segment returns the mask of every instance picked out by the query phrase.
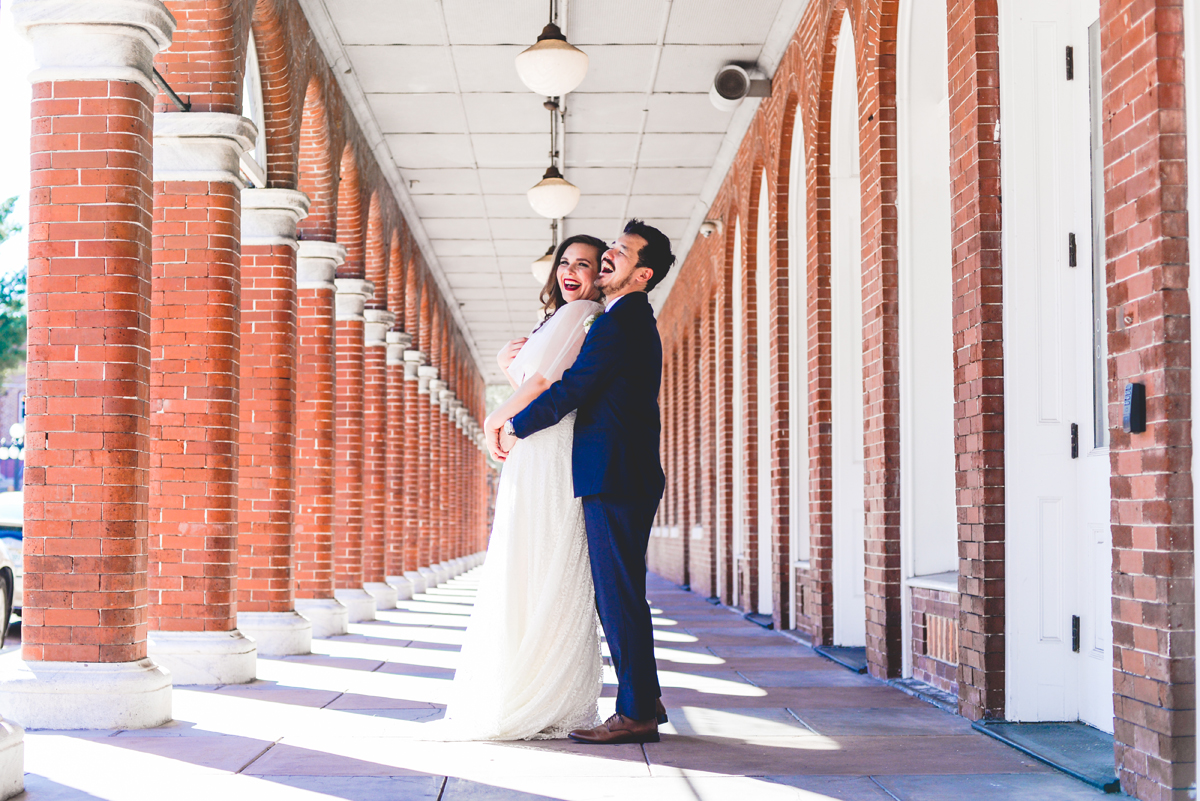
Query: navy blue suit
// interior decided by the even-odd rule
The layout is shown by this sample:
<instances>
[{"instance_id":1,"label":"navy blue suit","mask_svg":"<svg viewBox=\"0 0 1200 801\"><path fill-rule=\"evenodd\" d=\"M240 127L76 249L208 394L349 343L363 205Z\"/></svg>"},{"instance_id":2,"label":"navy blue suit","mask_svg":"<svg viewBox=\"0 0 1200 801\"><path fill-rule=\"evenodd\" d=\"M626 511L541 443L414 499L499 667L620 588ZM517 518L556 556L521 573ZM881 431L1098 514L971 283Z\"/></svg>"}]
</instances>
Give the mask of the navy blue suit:
<instances>
[{"instance_id":1,"label":"navy blue suit","mask_svg":"<svg viewBox=\"0 0 1200 801\"><path fill-rule=\"evenodd\" d=\"M555 424L572 411L576 411L572 459L574 494L582 499L598 610L618 678L617 712L639 721L653 718L660 691L656 673L651 617L645 595L647 550L650 529L666 484L659 457L660 423L658 400L662 369L662 348L654 314L645 293L637 292L625 296L594 322L573 365L557 381L511 420L515 434L521 439Z\"/></svg>"}]
</instances>

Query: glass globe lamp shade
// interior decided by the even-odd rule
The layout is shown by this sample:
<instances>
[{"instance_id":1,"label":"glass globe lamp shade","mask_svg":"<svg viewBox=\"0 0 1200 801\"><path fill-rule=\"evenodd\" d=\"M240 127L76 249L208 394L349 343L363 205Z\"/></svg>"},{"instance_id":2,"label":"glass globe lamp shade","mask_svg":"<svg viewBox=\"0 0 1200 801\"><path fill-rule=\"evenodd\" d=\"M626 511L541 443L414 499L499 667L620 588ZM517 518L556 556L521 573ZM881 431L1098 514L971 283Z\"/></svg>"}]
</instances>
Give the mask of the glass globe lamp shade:
<instances>
[{"instance_id":1,"label":"glass globe lamp shade","mask_svg":"<svg viewBox=\"0 0 1200 801\"><path fill-rule=\"evenodd\" d=\"M553 257L554 249L553 245L548 248L545 254L536 260L531 265L531 271L539 286L544 285L548 279L552 269L554 261Z\"/></svg>"},{"instance_id":2,"label":"glass globe lamp shade","mask_svg":"<svg viewBox=\"0 0 1200 801\"><path fill-rule=\"evenodd\" d=\"M548 97L559 97L573 91L583 80L587 72L589 60L587 54L568 43L558 27L552 23L546 26L535 44L516 56L516 69L523 83L533 92Z\"/></svg>"},{"instance_id":3,"label":"glass globe lamp shade","mask_svg":"<svg viewBox=\"0 0 1200 801\"><path fill-rule=\"evenodd\" d=\"M568 215L575 209L580 198L580 189L563 179L556 167L552 166L546 172L542 180L527 191L527 197L533 210L542 216L552 219L559 219Z\"/></svg>"}]
</instances>

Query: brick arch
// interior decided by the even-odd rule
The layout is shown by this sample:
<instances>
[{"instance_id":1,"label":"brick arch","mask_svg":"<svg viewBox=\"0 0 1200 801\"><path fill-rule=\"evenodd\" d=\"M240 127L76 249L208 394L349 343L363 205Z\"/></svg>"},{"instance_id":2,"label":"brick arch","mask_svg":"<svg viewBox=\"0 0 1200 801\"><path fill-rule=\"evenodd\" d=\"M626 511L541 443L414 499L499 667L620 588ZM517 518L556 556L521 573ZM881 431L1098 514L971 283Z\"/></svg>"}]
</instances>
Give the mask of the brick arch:
<instances>
[{"instance_id":1,"label":"brick arch","mask_svg":"<svg viewBox=\"0 0 1200 801\"><path fill-rule=\"evenodd\" d=\"M174 91L191 104L191 111L241 114L242 86L250 21L246 3L236 0L164 0L178 24L170 47L155 56L154 64ZM177 112L177 108L166 94L157 92L154 107L156 112Z\"/></svg>"},{"instance_id":2,"label":"brick arch","mask_svg":"<svg viewBox=\"0 0 1200 801\"><path fill-rule=\"evenodd\" d=\"M407 280L401 233L399 229L393 229L389 242L388 271L386 287L387 308L396 314L395 326L396 330L403 330L405 326Z\"/></svg>"},{"instance_id":3,"label":"brick arch","mask_svg":"<svg viewBox=\"0 0 1200 801\"><path fill-rule=\"evenodd\" d=\"M275 188L295 188L297 183L298 139L305 129L304 118L310 111L307 94L316 91L312 84L305 86L305 97L300 106L301 119L297 121L294 53L291 49L276 7L276 0L256 0L250 25L257 49L263 101L264 131L260 132L266 142L268 186Z\"/></svg>"},{"instance_id":4,"label":"brick arch","mask_svg":"<svg viewBox=\"0 0 1200 801\"><path fill-rule=\"evenodd\" d=\"M404 330L414 338L411 347L415 350L422 350L423 324L422 310L424 301L423 284L421 275L414 260L410 254L406 263L406 297L404 321Z\"/></svg>"},{"instance_id":5,"label":"brick arch","mask_svg":"<svg viewBox=\"0 0 1200 801\"><path fill-rule=\"evenodd\" d=\"M362 218L362 195L358 164L353 146L346 144L340 162L337 194L336 241L346 247L346 261L337 269L337 278L363 278L365 274L365 231Z\"/></svg>"},{"instance_id":6,"label":"brick arch","mask_svg":"<svg viewBox=\"0 0 1200 801\"><path fill-rule=\"evenodd\" d=\"M309 214L298 224L301 238L333 241L336 234L337 206L334 189L335 179L326 107L319 82L314 79L308 84L303 105L298 143L298 161L301 166L298 187L310 200ZM270 139L268 139L268 161L271 161Z\"/></svg>"},{"instance_id":7,"label":"brick arch","mask_svg":"<svg viewBox=\"0 0 1200 801\"><path fill-rule=\"evenodd\" d=\"M388 248L385 239L380 197L378 192L373 192L368 203L368 210L365 234L365 252L364 277L374 285L374 294L367 302L367 308L387 309Z\"/></svg>"}]
</instances>

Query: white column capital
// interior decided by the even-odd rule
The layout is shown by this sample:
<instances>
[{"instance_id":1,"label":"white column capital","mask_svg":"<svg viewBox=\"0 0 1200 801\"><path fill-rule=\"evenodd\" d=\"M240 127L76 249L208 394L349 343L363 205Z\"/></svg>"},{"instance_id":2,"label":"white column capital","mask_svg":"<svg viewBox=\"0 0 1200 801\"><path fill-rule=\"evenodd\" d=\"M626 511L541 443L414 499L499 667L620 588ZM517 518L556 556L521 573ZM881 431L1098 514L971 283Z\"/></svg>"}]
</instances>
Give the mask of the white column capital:
<instances>
[{"instance_id":1,"label":"white column capital","mask_svg":"<svg viewBox=\"0 0 1200 801\"><path fill-rule=\"evenodd\" d=\"M387 339L388 329L394 324L396 316L393 312L377 309L368 309L363 312L366 323L365 330L365 347L386 347L388 343Z\"/></svg>"},{"instance_id":2,"label":"white column capital","mask_svg":"<svg viewBox=\"0 0 1200 801\"><path fill-rule=\"evenodd\" d=\"M125 81L139 84L153 96L159 92L153 81L153 57L169 46L178 23L161 0L13 0L11 8L16 28L32 42L37 68L29 77L32 83L64 80L81 81Z\"/></svg>"},{"instance_id":3,"label":"white column capital","mask_svg":"<svg viewBox=\"0 0 1200 801\"><path fill-rule=\"evenodd\" d=\"M240 168L240 155L253 148L259 131L250 120L235 114L214 112L155 113L154 126L154 182L191 181L234 183L240 188L245 187Z\"/></svg>"},{"instance_id":4,"label":"white column capital","mask_svg":"<svg viewBox=\"0 0 1200 801\"><path fill-rule=\"evenodd\" d=\"M453 391L445 387L449 385L443 382L443 383L447 385L440 390L438 398L438 403L442 413L448 415L449 413L449 405L454 399L455 395Z\"/></svg>"},{"instance_id":5,"label":"white column capital","mask_svg":"<svg viewBox=\"0 0 1200 801\"><path fill-rule=\"evenodd\" d=\"M346 246L337 243L317 240L301 240L298 242L297 275L298 289L335 289L334 281L336 270L346 259Z\"/></svg>"},{"instance_id":6,"label":"white column capital","mask_svg":"<svg viewBox=\"0 0 1200 801\"><path fill-rule=\"evenodd\" d=\"M437 378L433 378L429 381L428 388L428 393L430 397L430 404L436 408L440 406L441 400L441 394L444 390L446 386L446 382ZM435 370L437 368L429 368Z\"/></svg>"},{"instance_id":7,"label":"white column capital","mask_svg":"<svg viewBox=\"0 0 1200 801\"><path fill-rule=\"evenodd\" d=\"M403 355L405 372L404 376L405 380L419 380L418 370L425 360L425 354L418 350L413 350L409 349L404 351Z\"/></svg>"},{"instance_id":8,"label":"white column capital","mask_svg":"<svg viewBox=\"0 0 1200 801\"><path fill-rule=\"evenodd\" d=\"M301 191L276 188L253 188L242 191L242 204L241 241L244 246L268 246L281 245L298 249L297 227L300 220L307 216L310 203L308 196Z\"/></svg>"},{"instance_id":9,"label":"white column capital","mask_svg":"<svg viewBox=\"0 0 1200 801\"><path fill-rule=\"evenodd\" d=\"M418 393L428 395L431 391L430 383L438 377L438 369L433 366L418 363L417 372L417 377L419 382ZM409 350L406 354L406 361L409 353L415 352Z\"/></svg>"},{"instance_id":10,"label":"white column capital","mask_svg":"<svg viewBox=\"0 0 1200 801\"><path fill-rule=\"evenodd\" d=\"M374 287L372 283L363 279L334 279L336 290L336 320L343 320L360 321L364 320L365 300L373 295Z\"/></svg>"},{"instance_id":11,"label":"white column capital","mask_svg":"<svg viewBox=\"0 0 1200 801\"><path fill-rule=\"evenodd\" d=\"M404 353L412 345L412 336L406 332L396 331L389 331L386 336L387 346L387 352L386 363L389 365L401 365L405 364Z\"/></svg>"}]
</instances>

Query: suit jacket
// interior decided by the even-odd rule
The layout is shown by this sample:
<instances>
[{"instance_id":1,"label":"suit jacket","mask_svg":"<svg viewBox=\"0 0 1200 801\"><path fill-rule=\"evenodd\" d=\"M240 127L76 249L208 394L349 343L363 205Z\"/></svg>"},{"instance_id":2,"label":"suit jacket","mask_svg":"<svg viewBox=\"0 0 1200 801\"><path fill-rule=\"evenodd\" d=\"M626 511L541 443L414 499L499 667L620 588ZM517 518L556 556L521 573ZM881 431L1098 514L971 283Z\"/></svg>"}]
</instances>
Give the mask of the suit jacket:
<instances>
[{"instance_id":1,"label":"suit jacket","mask_svg":"<svg viewBox=\"0 0 1200 801\"><path fill-rule=\"evenodd\" d=\"M576 411L572 462L575 497L606 493L626 496L662 498L665 480L659 457L660 421L658 399L662 370L662 348L655 318L646 293L635 292L621 298L609 311L599 316L593 323L573 365L551 386L512 419L514 432L521 439L555 424L572 411Z\"/></svg>"}]
</instances>

